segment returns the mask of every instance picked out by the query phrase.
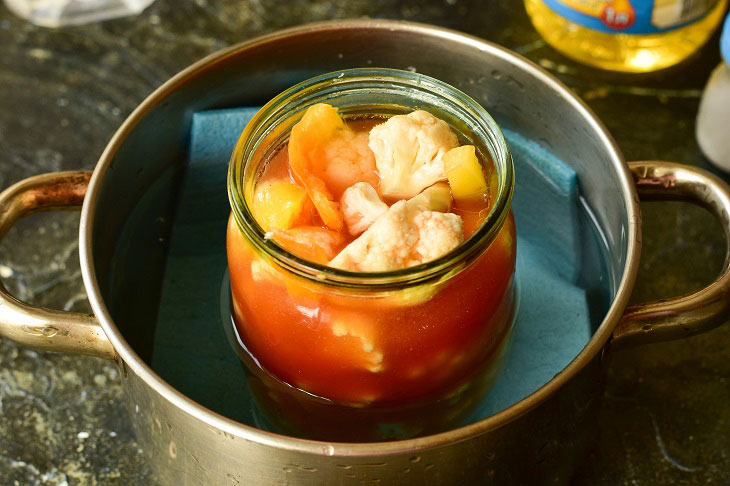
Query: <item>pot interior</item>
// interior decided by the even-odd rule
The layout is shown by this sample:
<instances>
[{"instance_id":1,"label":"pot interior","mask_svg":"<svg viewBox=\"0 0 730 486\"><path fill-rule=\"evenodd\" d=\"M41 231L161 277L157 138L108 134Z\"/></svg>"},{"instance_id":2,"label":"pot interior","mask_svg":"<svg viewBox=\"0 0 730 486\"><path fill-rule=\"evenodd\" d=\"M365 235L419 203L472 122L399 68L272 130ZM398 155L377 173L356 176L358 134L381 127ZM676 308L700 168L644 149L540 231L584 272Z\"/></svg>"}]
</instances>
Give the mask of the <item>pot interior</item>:
<instances>
[{"instance_id":1,"label":"pot interior","mask_svg":"<svg viewBox=\"0 0 730 486\"><path fill-rule=\"evenodd\" d=\"M578 174L579 254L574 256L577 269L571 279L585 290L588 301L590 335L600 328L616 297L628 257L629 210L625 203L629 198L621 158L610 139L583 106L548 75L521 58L474 39L430 27L390 23L338 22L271 36L212 57L183 72L150 96L120 129L118 143L103 157L97 170L103 172L93 214L91 248L100 299L111 315L116 332L127 342L133 353L122 352L123 359L141 359L166 381L192 399L218 413L248 425L266 427L256 417L245 388L243 371L222 331L225 326L226 285L223 273L208 284L223 301L209 302L218 312L200 317L200 326L210 326L217 338L205 343L193 341L206 365L192 369L184 352L193 338L184 331L167 330L164 345L159 344L161 311L170 319L189 319L190 307L160 309L169 275L171 229L182 211L196 209L178 205L187 162L194 114L212 110L260 106L292 84L321 73L348 68L374 66L416 70L455 86L481 102L504 130L517 134L571 167ZM216 204L205 207L213 219L227 218L228 208ZM223 395L200 385L213 382L231 383ZM472 421L497 411L486 409ZM184 271L197 272L194 265ZM195 301L195 294L184 298Z\"/></svg>"}]
</instances>

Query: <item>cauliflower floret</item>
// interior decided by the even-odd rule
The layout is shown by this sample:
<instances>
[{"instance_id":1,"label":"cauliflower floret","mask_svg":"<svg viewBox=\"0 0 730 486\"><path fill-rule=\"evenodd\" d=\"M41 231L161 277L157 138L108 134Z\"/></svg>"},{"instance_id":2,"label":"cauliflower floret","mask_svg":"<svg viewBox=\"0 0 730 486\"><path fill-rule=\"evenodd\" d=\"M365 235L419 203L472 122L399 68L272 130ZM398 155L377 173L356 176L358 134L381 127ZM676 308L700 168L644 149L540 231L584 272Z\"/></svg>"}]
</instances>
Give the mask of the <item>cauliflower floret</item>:
<instances>
[{"instance_id":1,"label":"cauliflower floret","mask_svg":"<svg viewBox=\"0 0 730 486\"><path fill-rule=\"evenodd\" d=\"M419 237L417 229L408 222L408 213L405 201L401 200L392 205L388 211L377 220L361 235L347 246L333 259L329 262L329 266L348 270L377 272L407 267L412 249L417 244Z\"/></svg>"},{"instance_id":2,"label":"cauliflower floret","mask_svg":"<svg viewBox=\"0 0 730 486\"><path fill-rule=\"evenodd\" d=\"M347 246L328 264L332 267L355 271L372 272L388 271L412 266L427 262L439 257L450 251L463 241L462 221L460 216L452 213L444 213L428 210L421 200L413 201L400 200L394 204L361 235Z\"/></svg>"},{"instance_id":3,"label":"cauliflower floret","mask_svg":"<svg viewBox=\"0 0 730 486\"><path fill-rule=\"evenodd\" d=\"M341 346L347 348L347 364L353 363L359 368L363 368L375 373L383 371L384 367L384 353L378 346L376 328L371 321L356 314L339 314L331 317L331 330L333 335L340 338L356 338L355 346L350 347L351 340L345 339L340 342ZM344 365L343 356L338 356L338 360Z\"/></svg>"},{"instance_id":4,"label":"cauliflower floret","mask_svg":"<svg viewBox=\"0 0 730 486\"><path fill-rule=\"evenodd\" d=\"M406 115L396 115L385 122L372 128L369 137L369 146L375 156L375 161L380 178L380 190L383 195L397 197L411 197L435 183L447 179L442 158L445 153L459 144L457 138L445 122L422 110L418 110Z\"/></svg>"},{"instance_id":5,"label":"cauliflower floret","mask_svg":"<svg viewBox=\"0 0 730 486\"><path fill-rule=\"evenodd\" d=\"M419 229L419 233L420 237L414 250L419 256L419 263L421 263L433 260L447 253L457 246L463 241L462 222L461 218L457 215L452 213L444 213L429 211L424 211L416 215L414 222Z\"/></svg>"},{"instance_id":6,"label":"cauliflower floret","mask_svg":"<svg viewBox=\"0 0 730 486\"><path fill-rule=\"evenodd\" d=\"M340 208L342 212L350 234L357 235L363 232L379 217L383 214L388 211L388 206L381 200L372 185L366 182L358 182L345 190L340 201Z\"/></svg>"},{"instance_id":7,"label":"cauliflower floret","mask_svg":"<svg viewBox=\"0 0 730 486\"><path fill-rule=\"evenodd\" d=\"M377 173L374 156L368 145L368 132L353 132L348 130L339 134L327 143L323 148L321 163L325 166L321 177L335 197L340 197L346 188L360 181L367 182L374 186L378 186L379 180Z\"/></svg>"}]
</instances>

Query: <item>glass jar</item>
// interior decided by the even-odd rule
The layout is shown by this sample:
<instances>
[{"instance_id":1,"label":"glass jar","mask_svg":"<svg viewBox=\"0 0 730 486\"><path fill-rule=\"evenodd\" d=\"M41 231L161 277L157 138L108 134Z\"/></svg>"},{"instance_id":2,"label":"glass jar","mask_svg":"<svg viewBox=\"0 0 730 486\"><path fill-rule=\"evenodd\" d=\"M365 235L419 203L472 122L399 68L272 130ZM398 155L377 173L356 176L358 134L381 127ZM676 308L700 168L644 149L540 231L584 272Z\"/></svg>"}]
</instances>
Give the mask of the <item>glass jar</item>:
<instances>
[{"instance_id":1,"label":"glass jar","mask_svg":"<svg viewBox=\"0 0 730 486\"><path fill-rule=\"evenodd\" d=\"M232 298L232 314L252 390L267 418L285 433L326 440L361 441L404 438L443 430L460 422L479 402L495 378L512 330L515 304L514 276L515 258L515 229L510 207L513 190L513 166L507 144L496 123L478 103L451 86L421 74L388 69L353 69L318 76L292 87L266 104L246 126L233 151L229 171L228 188L232 211L228 227L227 246ZM316 103L332 104L346 121L376 116L384 118L423 109L447 122L463 144L473 144L487 174L490 196L485 222L459 247L432 262L394 271L371 273L345 271L303 260L268 239L255 219L250 206L258 179L276 151L285 147L292 126Z\"/></svg>"}]
</instances>

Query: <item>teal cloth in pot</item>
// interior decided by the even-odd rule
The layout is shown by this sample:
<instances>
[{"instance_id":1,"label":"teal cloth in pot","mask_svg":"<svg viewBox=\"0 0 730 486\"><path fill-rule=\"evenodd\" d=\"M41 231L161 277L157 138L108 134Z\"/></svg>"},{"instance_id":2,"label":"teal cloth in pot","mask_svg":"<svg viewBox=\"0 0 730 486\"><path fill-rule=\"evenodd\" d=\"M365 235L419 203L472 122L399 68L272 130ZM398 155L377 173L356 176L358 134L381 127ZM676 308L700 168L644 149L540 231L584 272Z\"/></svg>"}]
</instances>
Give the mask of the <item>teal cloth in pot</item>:
<instances>
[{"instance_id":1,"label":"teal cloth in pot","mask_svg":"<svg viewBox=\"0 0 730 486\"><path fill-rule=\"evenodd\" d=\"M225 293L226 256L225 237L229 209L226 187L228 162L238 136L257 108L239 108L195 113L192 124L188 165L183 179L171 232L152 360L153 369L178 390L212 410L236 420L253 425L258 424L245 383L244 372L236 354L228 343L224 327L230 320L225 308L221 309L221 292ZM516 169L516 189L513 208L517 224L517 278L519 298L512 348L503 371L493 389L469 421L477 420L506 408L540 388L574 359L590 339L591 327L586 291L573 281L579 273L580 253L577 178L572 169L535 144L514 133L506 132Z\"/></svg>"}]
</instances>

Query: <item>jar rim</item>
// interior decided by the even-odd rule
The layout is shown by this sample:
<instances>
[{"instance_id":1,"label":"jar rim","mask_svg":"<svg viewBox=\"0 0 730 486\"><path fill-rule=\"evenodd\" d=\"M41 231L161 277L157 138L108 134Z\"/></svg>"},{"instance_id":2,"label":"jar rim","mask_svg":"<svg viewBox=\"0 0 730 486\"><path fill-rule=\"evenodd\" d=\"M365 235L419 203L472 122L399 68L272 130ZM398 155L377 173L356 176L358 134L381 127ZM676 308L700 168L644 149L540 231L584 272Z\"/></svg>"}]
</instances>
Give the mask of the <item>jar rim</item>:
<instances>
[{"instance_id":1,"label":"jar rim","mask_svg":"<svg viewBox=\"0 0 730 486\"><path fill-rule=\"evenodd\" d=\"M475 100L461 91L442 81L420 73L389 68L354 68L321 74L303 81L287 89L266 103L249 121L237 141L230 159L228 174L228 194L233 216L239 229L258 251L270 257L276 264L292 273L313 281L349 288L382 289L420 284L444 277L488 248L501 229L510 211L512 197L514 192L514 170L510 152L502 131L488 112ZM345 270L313 262L295 255L273 241L265 238L265 233L256 220L244 195L243 185L245 172L251 160L246 155L253 155L252 139L259 127L288 111L286 106L293 101L323 90L341 90L359 83L395 83L404 87L426 91L457 105L471 114L493 138L494 146L489 152L499 177L497 196L484 222L468 239L451 251L434 260L406 268L382 272L364 272Z\"/></svg>"}]
</instances>

